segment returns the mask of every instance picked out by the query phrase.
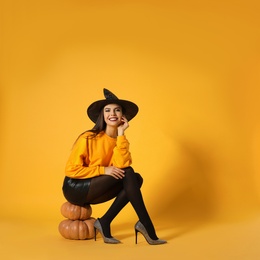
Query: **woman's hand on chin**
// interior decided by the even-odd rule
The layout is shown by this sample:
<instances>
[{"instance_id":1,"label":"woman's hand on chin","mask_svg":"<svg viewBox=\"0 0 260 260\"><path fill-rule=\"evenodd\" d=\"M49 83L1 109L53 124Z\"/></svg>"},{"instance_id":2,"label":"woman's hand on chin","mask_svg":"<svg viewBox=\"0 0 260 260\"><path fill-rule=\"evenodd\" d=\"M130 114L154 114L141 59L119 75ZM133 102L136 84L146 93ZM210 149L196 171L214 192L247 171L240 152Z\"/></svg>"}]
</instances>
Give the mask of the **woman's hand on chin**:
<instances>
[{"instance_id":1,"label":"woman's hand on chin","mask_svg":"<svg viewBox=\"0 0 260 260\"><path fill-rule=\"evenodd\" d=\"M123 116L121 120L122 122L118 127L118 134L119 136L124 135L124 132L129 126L128 120L124 117Z\"/></svg>"}]
</instances>

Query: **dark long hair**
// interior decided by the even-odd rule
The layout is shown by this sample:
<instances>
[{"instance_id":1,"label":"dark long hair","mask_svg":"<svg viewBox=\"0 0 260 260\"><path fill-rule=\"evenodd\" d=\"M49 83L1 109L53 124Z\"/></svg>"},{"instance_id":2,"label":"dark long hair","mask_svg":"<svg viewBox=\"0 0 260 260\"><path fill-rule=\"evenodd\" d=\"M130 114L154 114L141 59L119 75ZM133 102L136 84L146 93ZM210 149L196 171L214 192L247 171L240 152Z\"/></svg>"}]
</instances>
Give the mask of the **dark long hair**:
<instances>
[{"instance_id":1,"label":"dark long hair","mask_svg":"<svg viewBox=\"0 0 260 260\"><path fill-rule=\"evenodd\" d=\"M98 135L98 134L106 129L106 124L104 120L104 116L103 111L102 109L101 111L96 122L96 123L92 129L85 132L93 132L94 136Z\"/></svg>"},{"instance_id":2,"label":"dark long hair","mask_svg":"<svg viewBox=\"0 0 260 260\"><path fill-rule=\"evenodd\" d=\"M87 138L93 138L98 135L98 134L106 129L106 124L104 120L103 110L102 109L95 124L93 128L85 131L78 136L73 145L74 146L77 141L80 137L81 136L86 133L89 132L93 133Z\"/></svg>"}]
</instances>

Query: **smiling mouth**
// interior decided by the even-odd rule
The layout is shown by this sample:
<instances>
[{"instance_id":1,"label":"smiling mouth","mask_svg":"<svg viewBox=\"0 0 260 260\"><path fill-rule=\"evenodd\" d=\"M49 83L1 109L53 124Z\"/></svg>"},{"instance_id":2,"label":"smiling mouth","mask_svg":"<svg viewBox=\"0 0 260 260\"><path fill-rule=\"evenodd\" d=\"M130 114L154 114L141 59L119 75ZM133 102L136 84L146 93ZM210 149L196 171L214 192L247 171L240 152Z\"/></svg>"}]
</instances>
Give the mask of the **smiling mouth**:
<instances>
[{"instance_id":1,"label":"smiling mouth","mask_svg":"<svg viewBox=\"0 0 260 260\"><path fill-rule=\"evenodd\" d=\"M109 117L109 121L117 121L119 119L115 117L111 117L110 119Z\"/></svg>"}]
</instances>

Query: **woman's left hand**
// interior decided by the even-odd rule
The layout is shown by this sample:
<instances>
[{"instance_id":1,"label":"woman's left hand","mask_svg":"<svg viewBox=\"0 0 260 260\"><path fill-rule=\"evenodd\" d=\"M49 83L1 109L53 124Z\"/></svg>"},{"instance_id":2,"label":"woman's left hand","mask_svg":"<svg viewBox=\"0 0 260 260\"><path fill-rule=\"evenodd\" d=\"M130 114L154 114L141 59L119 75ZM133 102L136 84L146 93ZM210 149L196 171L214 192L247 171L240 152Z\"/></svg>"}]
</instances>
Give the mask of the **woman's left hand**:
<instances>
[{"instance_id":1,"label":"woman's left hand","mask_svg":"<svg viewBox=\"0 0 260 260\"><path fill-rule=\"evenodd\" d=\"M124 135L124 132L129 126L128 120L124 117L121 118L122 122L118 127L118 135L121 136L119 135Z\"/></svg>"}]
</instances>

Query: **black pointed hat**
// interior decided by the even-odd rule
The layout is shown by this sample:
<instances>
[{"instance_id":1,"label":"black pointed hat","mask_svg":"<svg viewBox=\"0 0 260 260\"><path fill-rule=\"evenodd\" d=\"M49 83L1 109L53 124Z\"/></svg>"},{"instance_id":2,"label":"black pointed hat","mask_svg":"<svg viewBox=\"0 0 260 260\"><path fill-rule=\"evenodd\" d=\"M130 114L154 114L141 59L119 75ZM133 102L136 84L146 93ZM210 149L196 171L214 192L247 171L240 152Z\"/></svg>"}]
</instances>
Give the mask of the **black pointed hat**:
<instances>
[{"instance_id":1,"label":"black pointed hat","mask_svg":"<svg viewBox=\"0 0 260 260\"><path fill-rule=\"evenodd\" d=\"M95 124L103 107L109 104L116 104L120 105L123 109L124 114L128 121L135 117L139 110L137 105L131 101L119 99L118 97L108 90L104 88L103 90L105 98L106 99L96 101L89 106L87 110L87 113L90 119L91 119Z\"/></svg>"}]
</instances>

